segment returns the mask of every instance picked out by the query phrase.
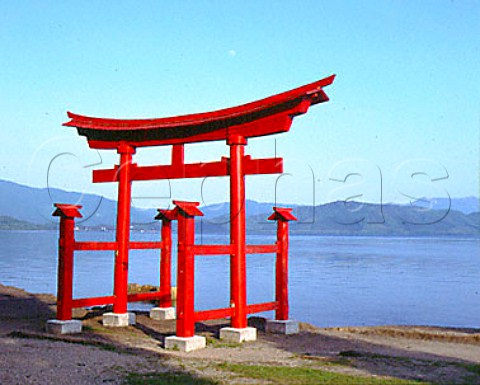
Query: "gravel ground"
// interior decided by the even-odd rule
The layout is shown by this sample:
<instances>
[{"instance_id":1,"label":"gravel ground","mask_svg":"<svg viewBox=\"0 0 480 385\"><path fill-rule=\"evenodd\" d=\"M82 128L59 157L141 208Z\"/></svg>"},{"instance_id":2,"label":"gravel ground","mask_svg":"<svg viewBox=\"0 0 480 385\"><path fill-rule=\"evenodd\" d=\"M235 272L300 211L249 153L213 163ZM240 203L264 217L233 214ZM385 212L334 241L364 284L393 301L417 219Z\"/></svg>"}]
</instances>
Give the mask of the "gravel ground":
<instances>
[{"instance_id":1,"label":"gravel ground","mask_svg":"<svg viewBox=\"0 0 480 385\"><path fill-rule=\"evenodd\" d=\"M55 298L49 295L34 295L18 289L0 285L0 384L121 384L129 372L147 373L152 372L180 371L209 376L226 383L231 379L230 374L215 370L217 362L314 367L322 369L356 375L371 376L390 376L401 378L435 381L447 384L480 384L480 366L471 371L472 365L480 365L480 330L424 327L376 327L320 329L307 324L301 324L301 334L293 336L268 335L260 331L258 341L235 346L216 340L218 330L226 321L197 324L197 333L207 336L209 343L206 349L185 353L163 350L164 336L174 334L175 321L162 322L151 320L144 314L137 314L137 325L133 327L112 329L104 328L101 323L101 311L96 312L81 310L75 312L74 316L83 320L84 332L79 335L65 336L49 336L44 330L45 320L54 318ZM262 330L262 319L253 318L250 323Z\"/></svg>"},{"instance_id":2,"label":"gravel ground","mask_svg":"<svg viewBox=\"0 0 480 385\"><path fill-rule=\"evenodd\" d=\"M136 367L144 366L144 358L103 350L99 348L90 347L57 341L51 341L32 339L2 337L0 341L0 384L54 384L73 385L106 384L120 384L122 379L122 371L134 371Z\"/></svg>"}]
</instances>

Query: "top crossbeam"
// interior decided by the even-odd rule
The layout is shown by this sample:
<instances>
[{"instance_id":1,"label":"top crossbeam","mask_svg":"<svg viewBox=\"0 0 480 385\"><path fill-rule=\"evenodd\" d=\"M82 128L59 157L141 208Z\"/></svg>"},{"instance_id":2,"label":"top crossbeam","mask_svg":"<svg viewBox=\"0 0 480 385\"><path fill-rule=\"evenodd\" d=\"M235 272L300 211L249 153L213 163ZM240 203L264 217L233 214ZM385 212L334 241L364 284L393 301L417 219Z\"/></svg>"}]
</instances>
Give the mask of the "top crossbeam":
<instances>
[{"instance_id":1,"label":"top crossbeam","mask_svg":"<svg viewBox=\"0 0 480 385\"><path fill-rule=\"evenodd\" d=\"M330 100L322 89L333 82L335 74L326 78L292 90L239 106L209 112L172 117L152 119L120 119L100 118L84 116L68 112L70 120L63 125L67 126L76 127L79 134L86 137L91 148L104 149L116 149L121 142L126 143L134 147L155 146L191 143L209 141L225 140L229 136L240 135L245 138L263 136L288 131L295 116L306 113L311 105L325 102Z\"/></svg>"}]
</instances>

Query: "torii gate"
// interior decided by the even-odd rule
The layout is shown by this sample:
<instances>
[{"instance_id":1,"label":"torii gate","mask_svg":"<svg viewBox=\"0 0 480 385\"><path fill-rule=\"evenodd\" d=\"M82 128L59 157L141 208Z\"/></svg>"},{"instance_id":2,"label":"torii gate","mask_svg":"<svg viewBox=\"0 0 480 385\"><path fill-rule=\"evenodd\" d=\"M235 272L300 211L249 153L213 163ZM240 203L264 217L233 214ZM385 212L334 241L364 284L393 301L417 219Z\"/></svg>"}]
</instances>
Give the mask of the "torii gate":
<instances>
[{"instance_id":1,"label":"torii gate","mask_svg":"<svg viewBox=\"0 0 480 385\"><path fill-rule=\"evenodd\" d=\"M170 291L171 221L178 219L177 336L166 341L166 346L176 346L188 351L205 345L205 341L194 335L194 321L231 317L231 327L221 331L220 337L241 341L256 339L256 330L247 326L247 314L276 309L276 320L284 323L270 325L272 330L291 331L288 321L288 221L295 220L290 209L275 208L269 219L278 221L277 242L273 245L246 245L245 175L283 173L283 162L282 158L253 159L244 153L248 138L259 137L288 131L295 116L306 113L311 105L330 100L322 89L333 82L335 74L316 82L273 96L239 106L210 112L157 119L108 119L83 116L67 112L70 119L64 126L76 127L79 134L86 137L90 148L116 150L120 156L119 164L112 169L93 170L93 183L114 182L119 183L116 235L116 242L76 242L74 238L74 217L81 217L80 206L57 204L53 215L61 217L60 228L57 320L49 321L49 329L58 332L74 332L82 329L72 318L72 308L113 303L113 313L104 314L104 324L111 326L125 326L135 322L133 316L127 312L127 302L158 298L160 302L160 318L167 318L172 314ZM230 176L230 245L194 245L194 217L202 214L196 202L175 202L175 210L160 210L156 219L162 220L162 242L130 242L130 227L131 185L133 181L208 177L213 176ZM73 250L115 250L114 296L79 299L72 299ZM230 308L194 312L193 268L195 255L221 255L230 255ZM264 304L246 305L246 253L276 253L276 301ZM161 249L160 292L131 295L127 294L128 278L129 249ZM185 164L184 159L184 144L224 140L230 148L230 157L215 162ZM172 145L171 165L139 166L131 161L138 147Z\"/></svg>"}]
</instances>

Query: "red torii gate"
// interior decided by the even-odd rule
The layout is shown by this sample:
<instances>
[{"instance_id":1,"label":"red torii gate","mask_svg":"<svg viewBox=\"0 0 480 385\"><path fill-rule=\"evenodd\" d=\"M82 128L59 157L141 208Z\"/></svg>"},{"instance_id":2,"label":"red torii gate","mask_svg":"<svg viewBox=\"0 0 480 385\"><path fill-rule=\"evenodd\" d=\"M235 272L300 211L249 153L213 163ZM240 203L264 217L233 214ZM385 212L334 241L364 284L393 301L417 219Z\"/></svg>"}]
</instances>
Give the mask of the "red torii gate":
<instances>
[{"instance_id":1,"label":"red torii gate","mask_svg":"<svg viewBox=\"0 0 480 385\"><path fill-rule=\"evenodd\" d=\"M78 206L57 204L53 216L60 216L59 268L57 321L49 322L50 330L77 330L65 328L65 321L71 321L72 308L113 303L113 313L104 316L104 323L114 326L127 326L132 321L127 312L127 302L158 298L161 307L168 308L171 304L170 289L171 221L178 220L177 338L171 343L177 345L185 343L182 339L194 338L193 327L195 321L231 317L231 328L224 333L225 339L232 335L240 340L253 338L247 327L247 314L268 310L276 310L276 320L288 320L288 220L295 220L289 209L274 208L274 213L269 219L278 221L277 244L246 246L245 187L245 175L283 173L283 162L282 158L253 159L244 153L248 138L264 136L288 131L295 116L306 113L311 105L329 101L322 87L330 85L334 79L334 75L316 82L260 100L239 106L211 112L156 119L108 119L83 116L67 112L71 120L63 125L77 128L79 135L85 136L91 149L116 149L120 156L120 162L113 169L93 170L93 183L114 182L119 183L116 235L116 242L76 242L74 238L74 217L81 217ZM162 219L162 242L130 242L131 181L209 177L210 176L230 176L230 245L194 245L194 216L203 215L197 207L199 203L174 201L175 210L160 210L156 219ZM231 308L193 312L193 255L231 255ZM73 250L115 250L114 296L96 298L72 299ZM246 305L246 253L277 253L276 276L276 301L266 304ZM161 271L160 292L127 295L129 249L161 249ZM185 164L184 159L184 144L224 140L230 148L230 157L215 162ZM172 145L171 165L139 166L131 161L138 147Z\"/></svg>"}]
</instances>

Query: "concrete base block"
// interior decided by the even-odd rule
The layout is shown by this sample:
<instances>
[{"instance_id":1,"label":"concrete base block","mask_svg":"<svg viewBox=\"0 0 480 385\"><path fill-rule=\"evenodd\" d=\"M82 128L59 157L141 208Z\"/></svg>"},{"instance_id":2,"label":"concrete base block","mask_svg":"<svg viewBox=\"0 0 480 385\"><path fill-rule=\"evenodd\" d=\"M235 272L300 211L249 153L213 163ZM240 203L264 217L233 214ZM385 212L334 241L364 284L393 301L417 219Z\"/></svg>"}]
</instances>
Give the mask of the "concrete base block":
<instances>
[{"instance_id":1,"label":"concrete base block","mask_svg":"<svg viewBox=\"0 0 480 385\"><path fill-rule=\"evenodd\" d=\"M74 334L82 332L82 322L78 320L67 320L65 321L53 319L54 320L48 320L46 324L46 330L48 333L59 334Z\"/></svg>"},{"instance_id":2,"label":"concrete base block","mask_svg":"<svg viewBox=\"0 0 480 385\"><path fill-rule=\"evenodd\" d=\"M267 320L266 325L266 332L269 333L289 335L292 334L299 334L299 322L292 320Z\"/></svg>"},{"instance_id":3,"label":"concrete base block","mask_svg":"<svg viewBox=\"0 0 480 385\"><path fill-rule=\"evenodd\" d=\"M184 337L172 336L166 337L165 342L165 349L176 349L183 352L188 352L196 350L206 348L206 337L196 335L192 337Z\"/></svg>"},{"instance_id":4,"label":"concrete base block","mask_svg":"<svg viewBox=\"0 0 480 385\"><path fill-rule=\"evenodd\" d=\"M155 307L150 310L150 317L151 319L160 320L172 320L176 319L176 314L175 309L174 307L162 308L158 307Z\"/></svg>"},{"instance_id":5,"label":"concrete base block","mask_svg":"<svg viewBox=\"0 0 480 385\"><path fill-rule=\"evenodd\" d=\"M219 334L220 339L228 342L239 343L251 341L257 341L257 329L253 328L254 327L238 328L227 327L220 329L220 336Z\"/></svg>"},{"instance_id":6,"label":"concrete base block","mask_svg":"<svg viewBox=\"0 0 480 385\"><path fill-rule=\"evenodd\" d=\"M130 313L114 313L110 312L110 313L104 313L102 322L104 326L111 327L125 327L131 325L135 325L136 321L136 317L134 313L128 312Z\"/></svg>"}]
</instances>

